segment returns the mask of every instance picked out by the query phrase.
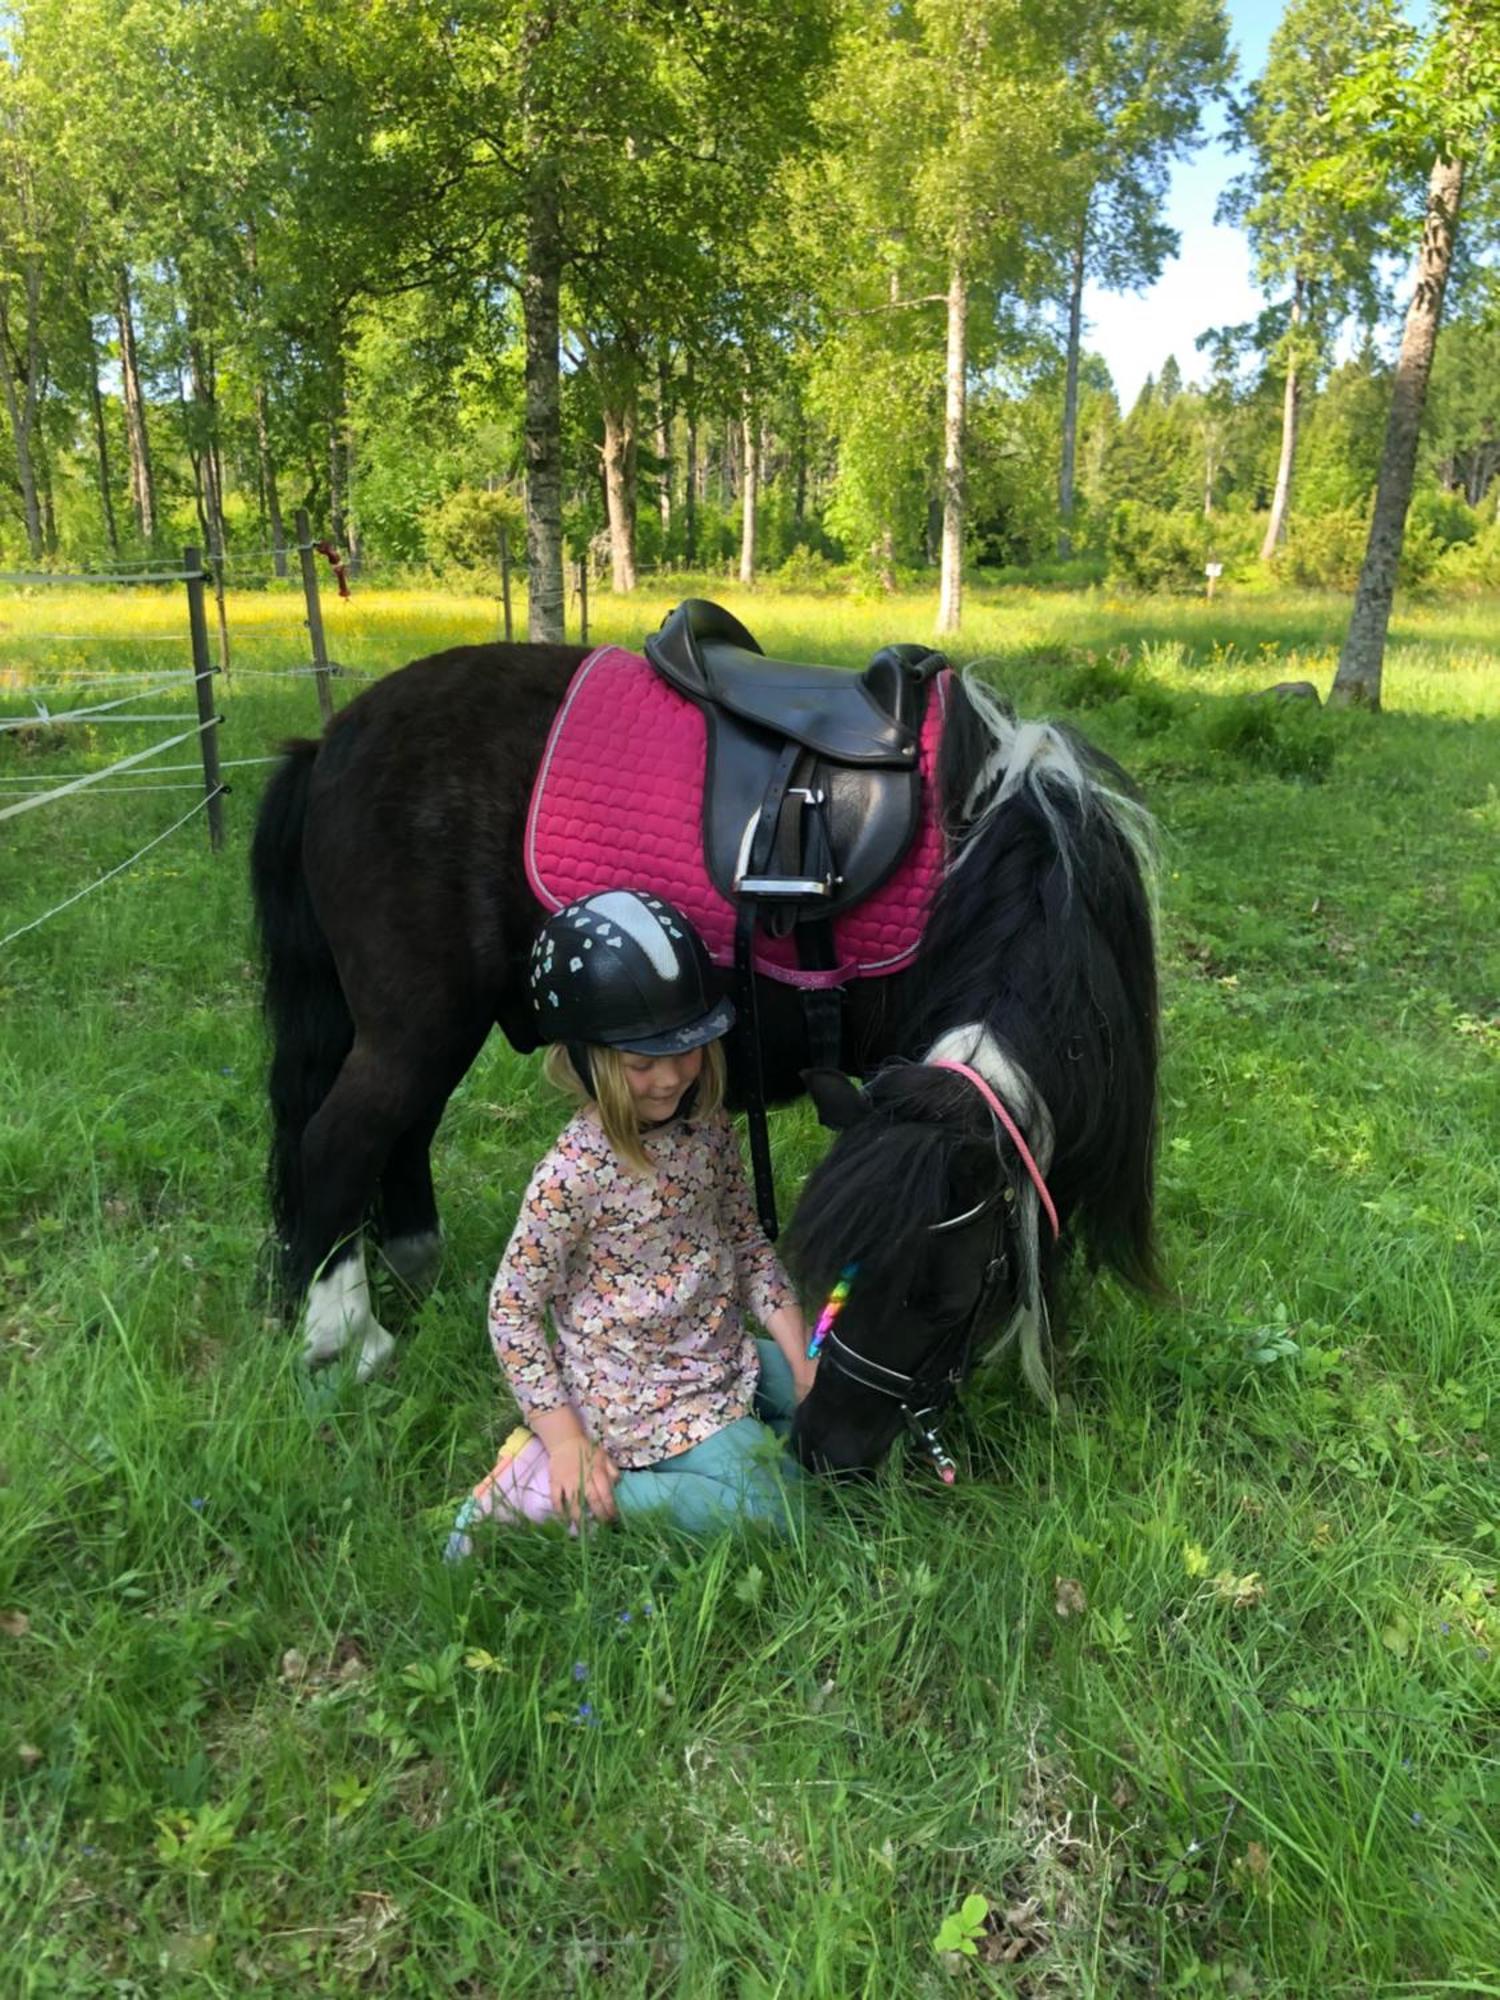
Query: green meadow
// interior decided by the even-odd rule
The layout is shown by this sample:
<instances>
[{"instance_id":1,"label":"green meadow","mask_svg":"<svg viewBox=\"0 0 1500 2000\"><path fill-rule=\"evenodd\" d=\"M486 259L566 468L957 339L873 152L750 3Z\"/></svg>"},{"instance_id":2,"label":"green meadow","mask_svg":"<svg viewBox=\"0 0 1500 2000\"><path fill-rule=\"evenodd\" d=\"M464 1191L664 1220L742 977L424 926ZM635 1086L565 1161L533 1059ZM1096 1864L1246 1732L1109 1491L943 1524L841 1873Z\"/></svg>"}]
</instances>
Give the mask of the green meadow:
<instances>
[{"instance_id":1,"label":"green meadow","mask_svg":"<svg viewBox=\"0 0 1500 2000\"><path fill-rule=\"evenodd\" d=\"M439 1287L422 1303L388 1296L402 1356L377 1385L303 1376L264 1293L262 1047L245 860L267 754L317 721L296 597L275 590L232 597L233 674L216 689L231 790L224 852L210 855L201 813L109 884L0 949L0 1991L18 1996L352 1994L796 2000L974 1995L1500 1995L1500 603L1409 602L1396 617L1381 716L1246 699L1277 680L1330 681L1346 600L1287 594L1177 603L1015 589L975 592L957 649L1025 711L1067 717L1127 764L1160 817L1164 1072L1159 1190L1167 1294L1148 1302L1075 1270L1055 1421L1009 1379L977 1379L950 1437L961 1480L949 1491L899 1454L867 1489L821 1491L795 1544L532 1532L494 1540L460 1573L439 1560L451 1513L511 1422L482 1330L483 1295L531 1166L561 1115L536 1069L493 1040L453 1102L436 1153L449 1244ZM180 683L136 705L182 724L36 723L0 736L0 807L188 726L184 606L168 592L0 597L0 716ZM0 936L44 914L194 807L192 769L153 781L150 767L0 825ZM325 606L331 653L355 674L497 632L491 597L356 588ZM934 600L799 597L713 587L773 651L857 662L888 639L930 637ZM659 584L593 607L595 636L638 642L674 598ZM822 1144L805 1106L774 1121L786 1203Z\"/></svg>"}]
</instances>

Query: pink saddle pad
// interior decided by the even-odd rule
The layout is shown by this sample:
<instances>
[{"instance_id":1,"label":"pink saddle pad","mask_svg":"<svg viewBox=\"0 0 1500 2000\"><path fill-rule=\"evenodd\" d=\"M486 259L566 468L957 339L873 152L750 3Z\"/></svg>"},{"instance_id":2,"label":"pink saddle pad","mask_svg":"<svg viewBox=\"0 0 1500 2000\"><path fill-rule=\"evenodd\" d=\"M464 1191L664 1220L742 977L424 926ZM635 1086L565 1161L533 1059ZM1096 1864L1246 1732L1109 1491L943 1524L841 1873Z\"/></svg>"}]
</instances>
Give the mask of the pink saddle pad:
<instances>
[{"instance_id":1,"label":"pink saddle pad","mask_svg":"<svg viewBox=\"0 0 1500 2000\"><path fill-rule=\"evenodd\" d=\"M677 905L694 922L716 964L733 964L734 908L709 879L703 852L703 801L707 724L699 708L664 682L643 658L616 647L603 647L579 665L554 723L532 792L526 832L526 869L534 895L551 911L587 895L624 887L647 890ZM944 856L935 777L950 678L945 669L934 679L922 731L919 764L923 782L920 826L902 862L874 895L833 922L838 965L833 970L805 971L798 965L795 943L755 932L756 969L789 985L817 987L894 973L910 963L918 949Z\"/></svg>"}]
</instances>

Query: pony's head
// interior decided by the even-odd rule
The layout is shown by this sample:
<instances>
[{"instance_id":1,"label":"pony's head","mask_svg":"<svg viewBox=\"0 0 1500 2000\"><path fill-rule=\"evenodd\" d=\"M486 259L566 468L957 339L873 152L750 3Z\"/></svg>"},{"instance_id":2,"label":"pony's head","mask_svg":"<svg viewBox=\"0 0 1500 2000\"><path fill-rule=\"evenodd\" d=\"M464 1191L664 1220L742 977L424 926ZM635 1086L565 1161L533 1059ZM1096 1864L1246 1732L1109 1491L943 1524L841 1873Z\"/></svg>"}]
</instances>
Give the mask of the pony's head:
<instances>
[{"instance_id":1,"label":"pony's head","mask_svg":"<svg viewBox=\"0 0 1500 2000\"><path fill-rule=\"evenodd\" d=\"M836 1296L837 1311L822 1323L818 1378L793 1421L792 1445L804 1463L820 1471L859 1471L874 1467L903 1429L913 1430L940 1461L933 1428L975 1361L1003 1331L1020 1334L1027 1373L1046 1389L1036 1224L1041 1171L1033 1157L1028 1168L992 1107L988 1085L935 1063L893 1065L862 1089L837 1072L811 1071L806 1080L820 1117L838 1136L808 1185L788 1245L791 1264L812 1297ZM1021 1111L1036 1123L1045 1122L1045 1110L1028 1102Z\"/></svg>"},{"instance_id":2,"label":"pony's head","mask_svg":"<svg viewBox=\"0 0 1500 2000\"><path fill-rule=\"evenodd\" d=\"M790 1231L791 1257L810 1296L819 1300L855 1266L812 1393L798 1412L792 1440L806 1462L835 1469L873 1466L908 1421L953 1395L955 1383L996 1341L1017 1347L1027 1380L1050 1401L1045 1294L1058 1231L1075 1232L1088 1259L1143 1287L1153 1284L1152 1189L1156 1109L1156 987L1151 905L1151 822L1119 766L1061 724L1020 722L972 673L952 695L939 772L948 857L893 1042L915 1060L880 1071L862 1092L842 1078L808 1080L821 1114L838 1136L806 1188Z\"/></svg>"}]
</instances>

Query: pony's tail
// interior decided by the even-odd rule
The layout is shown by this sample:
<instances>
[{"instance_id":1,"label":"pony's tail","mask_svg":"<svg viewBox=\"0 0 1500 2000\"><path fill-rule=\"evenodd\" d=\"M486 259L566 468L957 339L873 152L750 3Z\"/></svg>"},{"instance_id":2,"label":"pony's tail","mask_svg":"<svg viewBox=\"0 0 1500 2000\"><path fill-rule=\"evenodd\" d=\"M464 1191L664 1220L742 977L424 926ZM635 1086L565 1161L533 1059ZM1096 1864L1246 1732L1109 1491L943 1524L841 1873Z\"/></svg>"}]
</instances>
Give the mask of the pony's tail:
<instances>
[{"instance_id":1,"label":"pony's tail","mask_svg":"<svg viewBox=\"0 0 1500 2000\"><path fill-rule=\"evenodd\" d=\"M305 1127L325 1098L353 1041L353 1025L329 945L316 917L303 869L302 846L311 774L319 746L313 741L295 740L285 745L285 758L266 789L258 815L252 849L251 876L261 949L264 1011L271 1039L268 1087L272 1125L267 1179L281 1287L290 1296L308 1275L298 1269L296 1252L303 1210L301 1144Z\"/></svg>"}]
</instances>

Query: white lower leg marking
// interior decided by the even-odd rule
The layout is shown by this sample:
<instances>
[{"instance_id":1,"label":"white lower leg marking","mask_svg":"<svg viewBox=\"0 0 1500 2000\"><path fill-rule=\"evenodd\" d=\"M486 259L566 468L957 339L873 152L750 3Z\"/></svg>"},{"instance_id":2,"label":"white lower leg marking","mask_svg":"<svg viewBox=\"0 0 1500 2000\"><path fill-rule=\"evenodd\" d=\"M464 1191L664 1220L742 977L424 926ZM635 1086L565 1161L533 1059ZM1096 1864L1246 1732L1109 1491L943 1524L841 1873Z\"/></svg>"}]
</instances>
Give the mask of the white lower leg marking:
<instances>
[{"instance_id":1,"label":"white lower leg marking","mask_svg":"<svg viewBox=\"0 0 1500 2000\"><path fill-rule=\"evenodd\" d=\"M442 1259L442 1238L440 1230L432 1229L390 1239L382 1247L382 1255L387 1266L396 1277L414 1289L425 1289L435 1278Z\"/></svg>"},{"instance_id":2,"label":"white lower leg marking","mask_svg":"<svg viewBox=\"0 0 1500 2000\"><path fill-rule=\"evenodd\" d=\"M335 1361L351 1344L359 1343L358 1379L365 1382L390 1358L396 1343L376 1319L370 1303L369 1286L363 1247L358 1245L335 1269L315 1281L309 1290L303 1356L309 1368Z\"/></svg>"}]
</instances>

